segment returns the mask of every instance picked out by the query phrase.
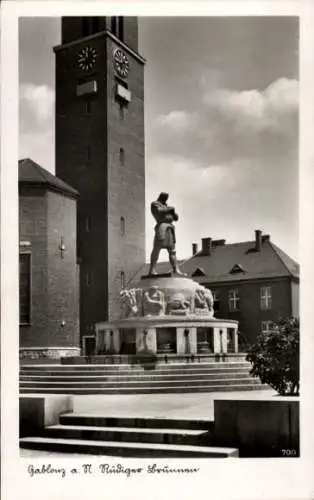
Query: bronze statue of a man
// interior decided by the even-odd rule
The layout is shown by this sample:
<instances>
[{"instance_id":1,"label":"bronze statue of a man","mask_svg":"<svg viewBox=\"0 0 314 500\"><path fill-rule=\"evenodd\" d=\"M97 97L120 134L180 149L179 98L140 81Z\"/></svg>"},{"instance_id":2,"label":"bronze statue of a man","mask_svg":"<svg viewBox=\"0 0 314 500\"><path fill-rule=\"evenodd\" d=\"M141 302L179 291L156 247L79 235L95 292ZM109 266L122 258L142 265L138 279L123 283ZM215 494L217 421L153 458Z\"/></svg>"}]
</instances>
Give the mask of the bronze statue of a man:
<instances>
[{"instance_id":1,"label":"bronze statue of a man","mask_svg":"<svg viewBox=\"0 0 314 500\"><path fill-rule=\"evenodd\" d=\"M155 269L161 249L166 249L169 255L169 259L172 269L175 274L182 274L178 266L177 261L175 243L176 245L175 229L173 222L178 220L178 216L173 207L167 205L167 201L169 196L167 193L161 192L157 200L151 203L151 212L156 221L154 243L153 249L151 255L149 275L157 274Z\"/></svg>"}]
</instances>

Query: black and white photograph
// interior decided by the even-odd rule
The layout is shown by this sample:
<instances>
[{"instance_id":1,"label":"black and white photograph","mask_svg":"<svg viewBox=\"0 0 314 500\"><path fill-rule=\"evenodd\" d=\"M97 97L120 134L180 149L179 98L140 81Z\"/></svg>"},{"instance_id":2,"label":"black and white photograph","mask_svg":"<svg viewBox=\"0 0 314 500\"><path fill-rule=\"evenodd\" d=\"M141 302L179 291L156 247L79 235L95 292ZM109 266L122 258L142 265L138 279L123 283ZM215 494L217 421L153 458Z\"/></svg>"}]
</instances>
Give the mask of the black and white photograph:
<instances>
[{"instance_id":1,"label":"black and white photograph","mask_svg":"<svg viewBox=\"0 0 314 500\"><path fill-rule=\"evenodd\" d=\"M82 14L78 11L65 15L18 17L18 189L18 420L17 443L19 459L33 483L52 477L65 480L95 475L105 478L160 477L197 477L203 466L236 464L281 463L289 468L302 457L300 407L303 393L300 347L300 156L300 19L298 15L179 16L122 15ZM270 498L259 491L254 498Z\"/></svg>"}]
</instances>

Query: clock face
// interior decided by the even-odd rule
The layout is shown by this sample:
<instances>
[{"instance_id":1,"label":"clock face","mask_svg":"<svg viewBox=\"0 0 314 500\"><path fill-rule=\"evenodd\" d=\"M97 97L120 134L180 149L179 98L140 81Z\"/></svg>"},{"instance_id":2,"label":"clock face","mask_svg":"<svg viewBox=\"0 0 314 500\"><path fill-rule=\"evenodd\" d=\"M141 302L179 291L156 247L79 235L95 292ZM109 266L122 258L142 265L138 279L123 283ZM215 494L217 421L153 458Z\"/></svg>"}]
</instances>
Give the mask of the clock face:
<instances>
[{"instance_id":1,"label":"clock face","mask_svg":"<svg viewBox=\"0 0 314 500\"><path fill-rule=\"evenodd\" d=\"M94 65L96 61L97 56L97 52L95 48L87 46L87 47L82 48L78 55L78 64L80 69L86 71L87 71L91 70Z\"/></svg>"},{"instance_id":2,"label":"clock face","mask_svg":"<svg viewBox=\"0 0 314 500\"><path fill-rule=\"evenodd\" d=\"M126 78L129 72L129 64L127 55L120 49L118 48L114 50L113 57L113 63L115 70L121 77Z\"/></svg>"}]
</instances>

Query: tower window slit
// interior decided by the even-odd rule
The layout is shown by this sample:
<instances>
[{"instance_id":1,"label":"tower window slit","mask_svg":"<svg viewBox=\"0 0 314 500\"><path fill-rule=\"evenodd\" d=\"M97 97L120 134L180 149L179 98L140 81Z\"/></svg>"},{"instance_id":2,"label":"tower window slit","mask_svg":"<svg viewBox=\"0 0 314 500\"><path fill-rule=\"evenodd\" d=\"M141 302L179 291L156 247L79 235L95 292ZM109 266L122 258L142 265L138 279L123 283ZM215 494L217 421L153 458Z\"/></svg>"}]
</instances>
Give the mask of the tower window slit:
<instances>
[{"instance_id":1,"label":"tower window slit","mask_svg":"<svg viewBox=\"0 0 314 500\"><path fill-rule=\"evenodd\" d=\"M119 153L119 157L120 165L124 165L125 161L125 152L123 148L120 148Z\"/></svg>"},{"instance_id":2,"label":"tower window slit","mask_svg":"<svg viewBox=\"0 0 314 500\"><path fill-rule=\"evenodd\" d=\"M125 233L125 218L121 216L120 221L120 231L121 235L124 235Z\"/></svg>"}]
</instances>

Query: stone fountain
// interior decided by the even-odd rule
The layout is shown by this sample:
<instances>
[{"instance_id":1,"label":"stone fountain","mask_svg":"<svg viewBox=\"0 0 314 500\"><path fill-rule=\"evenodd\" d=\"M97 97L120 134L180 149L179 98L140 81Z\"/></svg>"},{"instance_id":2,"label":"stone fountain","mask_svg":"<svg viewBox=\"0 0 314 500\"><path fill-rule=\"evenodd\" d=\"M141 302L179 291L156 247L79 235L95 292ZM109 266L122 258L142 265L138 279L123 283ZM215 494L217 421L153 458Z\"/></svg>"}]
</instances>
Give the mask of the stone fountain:
<instances>
[{"instance_id":1,"label":"stone fountain","mask_svg":"<svg viewBox=\"0 0 314 500\"><path fill-rule=\"evenodd\" d=\"M148 275L142 276L138 282L122 290L120 294L121 308L121 319L96 324L96 349L99 354L135 354L143 352L150 352L173 357L177 357L198 355L203 357L238 352L238 340L237 336L238 322L233 320L218 319L214 317L213 298L211 291L183 274L178 267L175 246L175 233L174 222L179 219L173 207L167 205L168 194L162 192L157 200L151 204L151 211L156 221L154 245L151 256L150 269ZM156 266L159 255L160 249L167 249L169 256L169 262L173 272L163 274L156 274Z\"/></svg>"}]
</instances>

